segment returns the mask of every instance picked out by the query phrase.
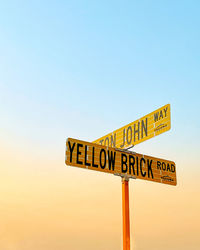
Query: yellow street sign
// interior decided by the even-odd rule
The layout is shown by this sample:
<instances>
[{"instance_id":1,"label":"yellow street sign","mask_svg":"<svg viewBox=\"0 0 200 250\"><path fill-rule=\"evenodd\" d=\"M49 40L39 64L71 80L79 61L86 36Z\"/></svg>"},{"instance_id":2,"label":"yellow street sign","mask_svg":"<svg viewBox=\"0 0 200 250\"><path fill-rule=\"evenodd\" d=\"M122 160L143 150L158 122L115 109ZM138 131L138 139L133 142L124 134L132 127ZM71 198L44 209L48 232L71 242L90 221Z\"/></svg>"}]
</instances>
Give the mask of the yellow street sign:
<instances>
[{"instance_id":1,"label":"yellow street sign","mask_svg":"<svg viewBox=\"0 0 200 250\"><path fill-rule=\"evenodd\" d=\"M167 131L171 128L170 109L170 104L168 104L164 106L143 117L108 134L92 142L102 145L118 148L124 149L140 143L153 137L161 134Z\"/></svg>"},{"instance_id":2,"label":"yellow street sign","mask_svg":"<svg viewBox=\"0 0 200 250\"><path fill-rule=\"evenodd\" d=\"M176 167L174 162L145 155L140 154L133 152L122 150L115 148L104 146L93 143L78 140L70 138L68 138L66 142L66 158L65 163L67 165L89 169L103 172L110 173L124 177L131 178L141 179L158 182L163 184L176 185Z\"/></svg>"}]
</instances>

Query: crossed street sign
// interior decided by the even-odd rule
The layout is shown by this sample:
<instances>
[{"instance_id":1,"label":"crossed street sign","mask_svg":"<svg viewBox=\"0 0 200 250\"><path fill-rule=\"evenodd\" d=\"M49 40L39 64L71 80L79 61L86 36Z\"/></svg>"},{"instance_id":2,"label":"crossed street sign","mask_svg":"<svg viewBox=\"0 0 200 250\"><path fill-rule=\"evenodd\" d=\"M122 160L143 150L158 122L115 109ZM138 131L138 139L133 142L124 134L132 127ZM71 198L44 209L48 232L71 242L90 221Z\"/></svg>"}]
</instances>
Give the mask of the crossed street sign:
<instances>
[{"instance_id":1,"label":"crossed street sign","mask_svg":"<svg viewBox=\"0 0 200 250\"><path fill-rule=\"evenodd\" d=\"M72 166L80 167L98 171L110 173L124 177L137 179L136 178L158 182L171 185L176 185L176 167L174 162L149 156L139 154L131 151L122 150L142 142L167 131L171 128L170 109L170 104L168 104L139 119L96 140L92 143L76 140L77 139L68 138L66 144L66 164Z\"/></svg>"},{"instance_id":2,"label":"crossed street sign","mask_svg":"<svg viewBox=\"0 0 200 250\"><path fill-rule=\"evenodd\" d=\"M171 128L170 109L170 105L168 104L135 121L96 140L92 143L78 140L69 137L66 142L66 146L65 161L66 165L72 166L109 173L123 177L122 180L122 199L123 221L123 250L130 250L130 232L129 209L129 193L128 182L129 178L148 180L165 184L173 185L177 185L176 174L176 167L175 162L171 161L144 155L129 151L126 149L167 131Z\"/></svg>"}]
</instances>

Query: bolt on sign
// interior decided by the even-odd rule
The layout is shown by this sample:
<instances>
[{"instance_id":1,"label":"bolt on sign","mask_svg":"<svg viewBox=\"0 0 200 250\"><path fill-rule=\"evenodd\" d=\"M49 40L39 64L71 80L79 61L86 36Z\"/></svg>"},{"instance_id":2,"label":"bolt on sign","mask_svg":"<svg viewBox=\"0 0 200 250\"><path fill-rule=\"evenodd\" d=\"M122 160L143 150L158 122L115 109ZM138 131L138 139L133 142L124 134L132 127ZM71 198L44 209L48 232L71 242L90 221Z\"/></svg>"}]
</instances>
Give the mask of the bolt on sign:
<instances>
[{"instance_id":1,"label":"bolt on sign","mask_svg":"<svg viewBox=\"0 0 200 250\"><path fill-rule=\"evenodd\" d=\"M112 132L94 141L93 142L98 144L107 146L112 147L124 149L140 143L151 138L161 134L167 131L171 128L170 108L170 104L168 104L164 106L139 119Z\"/></svg>"},{"instance_id":2,"label":"bolt on sign","mask_svg":"<svg viewBox=\"0 0 200 250\"><path fill-rule=\"evenodd\" d=\"M76 139L68 138L66 142L66 157L65 161L66 165L72 166L109 173L130 178L147 180L171 185L177 185L176 176L176 164L172 161L166 160L145 155L139 154L134 152L122 150L93 143L82 141Z\"/></svg>"}]
</instances>

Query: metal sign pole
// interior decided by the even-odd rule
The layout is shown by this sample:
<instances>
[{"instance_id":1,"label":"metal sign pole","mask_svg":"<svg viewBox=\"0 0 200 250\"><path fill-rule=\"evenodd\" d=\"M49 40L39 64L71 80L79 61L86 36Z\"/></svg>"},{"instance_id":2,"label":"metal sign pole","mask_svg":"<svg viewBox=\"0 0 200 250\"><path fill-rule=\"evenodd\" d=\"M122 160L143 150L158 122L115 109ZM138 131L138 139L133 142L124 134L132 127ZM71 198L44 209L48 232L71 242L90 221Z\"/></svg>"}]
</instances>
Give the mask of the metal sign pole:
<instances>
[{"instance_id":1,"label":"metal sign pole","mask_svg":"<svg viewBox=\"0 0 200 250\"><path fill-rule=\"evenodd\" d=\"M130 229L129 212L129 179L123 177L122 180L122 202L123 220L123 250L130 250Z\"/></svg>"}]
</instances>

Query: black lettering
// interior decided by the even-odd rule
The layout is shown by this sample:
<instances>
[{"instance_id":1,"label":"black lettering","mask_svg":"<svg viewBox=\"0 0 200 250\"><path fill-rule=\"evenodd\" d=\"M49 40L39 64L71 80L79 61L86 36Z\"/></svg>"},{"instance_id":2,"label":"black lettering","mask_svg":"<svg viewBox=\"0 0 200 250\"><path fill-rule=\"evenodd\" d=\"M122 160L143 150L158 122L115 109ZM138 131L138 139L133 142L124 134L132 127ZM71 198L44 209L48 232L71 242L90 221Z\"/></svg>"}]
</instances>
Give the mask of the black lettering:
<instances>
[{"instance_id":1,"label":"black lettering","mask_svg":"<svg viewBox=\"0 0 200 250\"><path fill-rule=\"evenodd\" d=\"M91 165L88 161L87 163L87 145L85 145L85 162L84 162L86 166L90 166Z\"/></svg>"},{"instance_id":2,"label":"black lettering","mask_svg":"<svg viewBox=\"0 0 200 250\"><path fill-rule=\"evenodd\" d=\"M164 107L165 117L167 116L167 111L168 107L166 107L165 109Z\"/></svg>"},{"instance_id":3,"label":"black lettering","mask_svg":"<svg viewBox=\"0 0 200 250\"><path fill-rule=\"evenodd\" d=\"M104 139L103 139L98 142L102 145L103 145L103 143Z\"/></svg>"},{"instance_id":4,"label":"black lettering","mask_svg":"<svg viewBox=\"0 0 200 250\"><path fill-rule=\"evenodd\" d=\"M72 162L72 153L74 149L75 145L75 141L73 144L71 148L71 144L69 140L68 143L68 144L70 152L70 162Z\"/></svg>"},{"instance_id":5,"label":"black lettering","mask_svg":"<svg viewBox=\"0 0 200 250\"><path fill-rule=\"evenodd\" d=\"M114 138L113 140L113 135L111 135L111 147L116 147L116 133L114 134Z\"/></svg>"},{"instance_id":6,"label":"black lettering","mask_svg":"<svg viewBox=\"0 0 200 250\"><path fill-rule=\"evenodd\" d=\"M129 173L131 176L131 168L132 166L133 174L134 176L135 174L135 169L134 168L135 160L134 156L130 155L129 156Z\"/></svg>"},{"instance_id":7,"label":"black lettering","mask_svg":"<svg viewBox=\"0 0 200 250\"><path fill-rule=\"evenodd\" d=\"M107 150L109 151L107 151L108 155L108 160L109 166L109 170L111 170L111 166L113 171L114 171L115 165L115 160L116 152L112 151Z\"/></svg>"},{"instance_id":8,"label":"black lettering","mask_svg":"<svg viewBox=\"0 0 200 250\"><path fill-rule=\"evenodd\" d=\"M163 119L163 114L161 109L160 114L159 121L162 117Z\"/></svg>"},{"instance_id":9,"label":"black lettering","mask_svg":"<svg viewBox=\"0 0 200 250\"><path fill-rule=\"evenodd\" d=\"M104 145L106 146L106 143L108 147L109 145L109 139L110 138L106 137Z\"/></svg>"},{"instance_id":10,"label":"black lettering","mask_svg":"<svg viewBox=\"0 0 200 250\"><path fill-rule=\"evenodd\" d=\"M143 174L142 166L144 161L144 165L146 162L144 158L141 158L140 163L140 171L142 176L145 177L146 175L146 170Z\"/></svg>"},{"instance_id":11,"label":"black lettering","mask_svg":"<svg viewBox=\"0 0 200 250\"><path fill-rule=\"evenodd\" d=\"M161 170L161 162L159 161L157 161L157 169Z\"/></svg>"},{"instance_id":12,"label":"black lettering","mask_svg":"<svg viewBox=\"0 0 200 250\"><path fill-rule=\"evenodd\" d=\"M127 129L127 143L130 144L131 144L132 138L132 128L130 125ZM130 132L129 133L129 131L130 131ZM129 135L130 135L130 136L129 137Z\"/></svg>"},{"instance_id":13,"label":"black lettering","mask_svg":"<svg viewBox=\"0 0 200 250\"><path fill-rule=\"evenodd\" d=\"M170 166L169 162L168 164L167 162L167 171L171 171Z\"/></svg>"},{"instance_id":14,"label":"black lettering","mask_svg":"<svg viewBox=\"0 0 200 250\"><path fill-rule=\"evenodd\" d=\"M138 129L136 129L136 124L134 124L134 143L136 140L136 133L138 136L138 141L140 138L140 122L138 122Z\"/></svg>"},{"instance_id":15,"label":"black lettering","mask_svg":"<svg viewBox=\"0 0 200 250\"><path fill-rule=\"evenodd\" d=\"M175 172L175 167L172 163L171 166L171 172Z\"/></svg>"},{"instance_id":16,"label":"black lettering","mask_svg":"<svg viewBox=\"0 0 200 250\"><path fill-rule=\"evenodd\" d=\"M166 165L163 161L162 164L162 170L166 171L164 170L166 170Z\"/></svg>"},{"instance_id":17,"label":"black lettering","mask_svg":"<svg viewBox=\"0 0 200 250\"><path fill-rule=\"evenodd\" d=\"M106 153L105 149L101 149L100 152L100 166L103 170L106 166ZM104 161L102 165L102 162L102 152L104 155Z\"/></svg>"},{"instance_id":18,"label":"black lettering","mask_svg":"<svg viewBox=\"0 0 200 250\"><path fill-rule=\"evenodd\" d=\"M137 177L139 174L139 170L138 161L138 157L136 157L137 170Z\"/></svg>"},{"instance_id":19,"label":"black lettering","mask_svg":"<svg viewBox=\"0 0 200 250\"><path fill-rule=\"evenodd\" d=\"M123 145L120 145L121 148L123 148L125 144L125 128L123 131Z\"/></svg>"},{"instance_id":20,"label":"black lettering","mask_svg":"<svg viewBox=\"0 0 200 250\"><path fill-rule=\"evenodd\" d=\"M141 128L142 126L141 130L142 130L141 134L141 138L143 138L143 132L145 132L145 136L147 136L147 123L148 119L146 117L145 122L146 122L144 125L144 120L142 120Z\"/></svg>"},{"instance_id":21,"label":"black lettering","mask_svg":"<svg viewBox=\"0 0 200 250\"><path fill-rule=\"evenodd\" d=\"M147 160L148 172L148 176L150 179L150 174L151 172L151 177L153 180L154 176L153 178L152 164L152 160L147 159L149 160Z\"/></svg>"},{"instance_id":22,"label":"black lettering","mask_svg":"<svg viewBox=\"0 0 200 250\"><path fill-rule=\"evenodd\" d=\"M77 164L81 164L82 166L83 162L79 160L79 155L81 155L81 150L80 152L79 148L83 147L83 144L77 143L77 159L76 160Z\"/></svg>"},{"instance_id":23,"label":"black lettering","mask_svg":"<svg viewBox=\"0 0 200 250\"><path fill-rule=\"evenodd\" d=\"M98 164L95 164L94 162L95 154L94 150L95 152L95 147L92 147L92 167L98 168Z\"/></svg>"},{"instance_id":24,"label":"black lettering","mask_svg":"<svg viewBox=\"0 0 200 250\"><path fill-rule=\"evenodd\" d=\"M127 167L128 169L127 164L127 155L122 153L121 156L121 169L122 173L126 173L127 171ZM125 167L126 168L123 167L124 165Z\"/></svg>"},{"instance_id":25,"label":"black lettering","mask_svg":"<svg viewBox=\"0 0 200 250\"><path fill-rule=\"evenodd\" d=\"M154 113L154 122L158 121L158 118L159 112L155 112L157 113Z\"/></svg>"}]
</instances>

